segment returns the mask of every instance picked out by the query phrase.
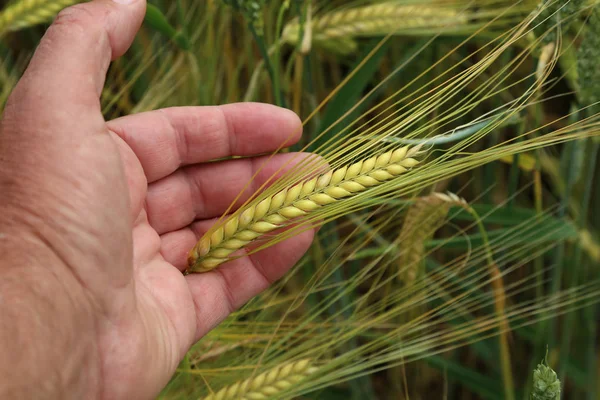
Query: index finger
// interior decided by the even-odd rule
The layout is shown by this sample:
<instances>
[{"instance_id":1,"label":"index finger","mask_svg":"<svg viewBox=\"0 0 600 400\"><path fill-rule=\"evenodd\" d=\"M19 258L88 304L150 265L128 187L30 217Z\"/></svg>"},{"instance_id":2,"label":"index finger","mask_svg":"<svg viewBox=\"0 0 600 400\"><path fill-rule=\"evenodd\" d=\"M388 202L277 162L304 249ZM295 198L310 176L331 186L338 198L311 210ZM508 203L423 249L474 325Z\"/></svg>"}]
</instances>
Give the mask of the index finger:
<instances>
[{"instance_id":1,"label":"index finger","mask_svg":"<svg viewBox=\"0 0 600 400\"><path fill-rule=\"evenodd\" d=\"M286 109L267 104L255 103L237 103L219 106L189 107L177 107L137 114L120 118L109 122L108 127L123 139L131 148L138 158L150 183L170 175L182 166L199 163L230 156L249 156L272 151L289 146L297 142L301 136L302 126L300 119L295 113Z\"/></svg>"}]
</instances>

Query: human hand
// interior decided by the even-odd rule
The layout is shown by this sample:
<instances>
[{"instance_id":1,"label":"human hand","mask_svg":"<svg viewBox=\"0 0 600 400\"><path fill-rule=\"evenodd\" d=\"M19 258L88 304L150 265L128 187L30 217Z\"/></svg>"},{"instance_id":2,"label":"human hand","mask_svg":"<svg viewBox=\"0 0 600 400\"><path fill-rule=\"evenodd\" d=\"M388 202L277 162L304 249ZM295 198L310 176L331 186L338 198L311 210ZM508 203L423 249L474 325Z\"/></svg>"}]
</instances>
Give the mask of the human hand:
<instances>
[{"instance_id":1,"label":"human hand","mask_svg":"<svg viewBox=\"0 0 600 400\"><path fill-rule=\"evenodd\" d=\"M190 346L233 311L278 278L296 262L312 241L313 230L247 257L239 258L208 274L183 276L188 251L238 194L266 158L243 159L214 163L203 162L230 155L250 155L274 150L284 143L291 144L300 136L301 126L295 114L272 106L255 104L237 104L218 107L186 107L149 112L104 122L99 100L109 62L126 51L143 19L146 2L142 0L99 0L66 9L49 29L8 103L0 125L0 327L0 398L147 398L157 396ZM287 162L291 155L274 156L256 178L256 187Z\"/></svg>"}]
</instances>

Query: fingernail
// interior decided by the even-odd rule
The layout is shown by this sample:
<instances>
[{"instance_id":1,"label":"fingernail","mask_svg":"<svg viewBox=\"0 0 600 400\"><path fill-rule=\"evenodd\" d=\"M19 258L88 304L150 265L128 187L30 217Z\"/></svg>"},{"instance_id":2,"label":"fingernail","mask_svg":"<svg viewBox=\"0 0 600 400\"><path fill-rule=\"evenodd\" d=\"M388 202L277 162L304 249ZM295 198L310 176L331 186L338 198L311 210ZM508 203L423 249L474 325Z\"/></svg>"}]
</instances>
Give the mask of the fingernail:
<instances>
[{"instance_id":1,"label":"fingernail","mask_svg":"<svg viewBox=\"0 0 600 400\"><path fill-rule=\"evenodd\" d=\"M120 4L124 4L125 5L133 3L133 2L137 0L114 0L112 1Z\"/></svg>"}]
</instances>

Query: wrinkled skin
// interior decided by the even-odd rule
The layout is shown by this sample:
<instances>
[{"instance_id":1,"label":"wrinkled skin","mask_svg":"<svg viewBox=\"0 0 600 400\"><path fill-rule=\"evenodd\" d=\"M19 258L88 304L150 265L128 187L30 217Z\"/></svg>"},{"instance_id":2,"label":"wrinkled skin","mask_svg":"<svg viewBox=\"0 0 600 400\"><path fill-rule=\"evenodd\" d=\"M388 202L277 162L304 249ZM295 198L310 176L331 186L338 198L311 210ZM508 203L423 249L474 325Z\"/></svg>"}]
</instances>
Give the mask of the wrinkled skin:
<instances>
[{"instance_id":1,"label":"wrinkled skin","mask_svg":"<svg viewBox=\"0 0 600 400\"><path fill-rule=\"evenodd\" d=\"M263 153L297 141L302 127L294 113L268 105L238 104L216 107L187 107L153 111L106 122L102 117L99 99L109 62L125 53L142 21L145 9L145 0L98 0L69 8L60 14L41 42L28 69L11 96L0 125L0 350L0 398L70 398L139 399L155 397L166 383L189 347L233 311L285 273L311 244L313 230L250 256L239 258L210 273L184 276L187 251L227 207L257 170L254 189L289 161L290 155L267 158L249 158L209 164L204 162L220 157ZM248 187L240 203L254 190Z\"/></svg>"}]
</instances>

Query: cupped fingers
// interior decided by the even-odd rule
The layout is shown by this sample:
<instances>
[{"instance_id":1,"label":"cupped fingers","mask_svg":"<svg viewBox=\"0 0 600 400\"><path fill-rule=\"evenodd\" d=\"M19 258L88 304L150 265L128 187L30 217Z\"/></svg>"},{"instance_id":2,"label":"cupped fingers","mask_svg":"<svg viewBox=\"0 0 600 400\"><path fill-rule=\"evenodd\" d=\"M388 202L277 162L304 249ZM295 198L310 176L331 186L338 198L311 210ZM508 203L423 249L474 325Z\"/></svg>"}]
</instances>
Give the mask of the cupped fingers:
<instances>
[{"instance_id":1,"label":"cupped fingers","mask_svg":"<svg viewBox=\"0 0 600 400\"><path fill-rule=\"evenodd\" d=\"M196 220L218 217L230 209L233 211L245 202L255 192L271 184L279 177L296 166L302 167L318 161L317 157L307 153L290 153L246 159L239 159L221 162L196 165L180 169L169 176L154 183L149 186L146 201L146 207L150 224L161 234L182 229Z\"/></svg>"},{"instance_id":2,"label":"cupped fingers","mask_svg":"<svg viewBox=\"0 0 600 400\"><path fill-rule=\"evenodd\" d=\"M109 122L108 127L124 139L138 157L149 182L153 182L170 175L183 166L201 163L234 155L241 156L249 156L273 151L296 143L302 135L302 125L300 119L291 111L268 104L252 103L238 103L219 106L189 107L174 107L122 117Z\"/></svg>"},{"instance_id":3,"label":"cupped fingers","mask_svg":"<svg viewBox=\"0 0 600 400\"><path fill-rule=\"evenodd\" d=\"M274 282L283 276L290 268L296 264L309 247L314 237L314 230L309 229L291 238L278 243L270 247L252 254L235 259L209 272L189 275L186 278L196 306L197 327L196 338L200 338L224 319L232 312L240 307L252 298L267 288Z\"/></svg>"}]
</instances>

